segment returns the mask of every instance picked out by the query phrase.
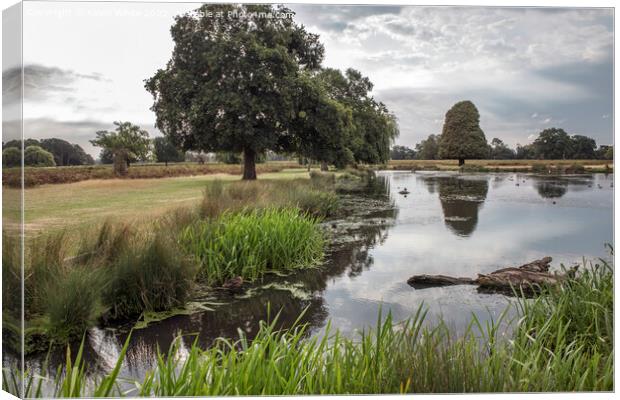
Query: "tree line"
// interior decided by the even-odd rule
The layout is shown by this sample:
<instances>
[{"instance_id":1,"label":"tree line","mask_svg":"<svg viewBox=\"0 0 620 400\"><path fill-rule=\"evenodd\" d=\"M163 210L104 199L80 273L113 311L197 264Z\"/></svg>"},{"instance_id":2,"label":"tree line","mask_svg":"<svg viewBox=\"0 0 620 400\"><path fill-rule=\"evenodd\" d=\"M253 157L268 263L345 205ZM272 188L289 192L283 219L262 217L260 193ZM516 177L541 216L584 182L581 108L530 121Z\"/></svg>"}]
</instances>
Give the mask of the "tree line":
<instances>
[{"instance_id":1,"label":"tree line","mask_svg":"<svg viewBox=\"0 0 620 400\"><path fill-rule=\"evenodd\" d=\"M602 145L597 147L596 140L583 135L570 135L560 128L545 128L531 144L523 145L517 145L516 150L511 148L498 138L494 138L488 144L482 132L476 124L479 119L478 113L472 102L459 102L446 115L446 120L442 134L432 134L418 143L414 149L404 146L396 145L391 148L390 155L391 160L433 160L449 158L463 160L467 158L478 159L544 159L548 160L559 159L590 159L613 160L613 145ZM451 114L455 107L460 110L460 115ZM479 133L472 135L472 131ZM470 103L465 106L461 103Z\"/></svg>"},{"instance_id":2,"label":"tree line","mask_svg":"<svg viewBox=\"0 0 620 400\"><path fill-rule=\"evenodd\" d=\"M85 165L90 165L94 164L94 159L84 151L82 147L59 138L50 138L38 140L29 138L24 141L24 149L23 160L25 166L45 167L60 166ZM22 140L12 140L2 144L3 151L2 155L3 159L3 166L10 167L20 166L22 161Z\"/></svg>"}]
</instances>

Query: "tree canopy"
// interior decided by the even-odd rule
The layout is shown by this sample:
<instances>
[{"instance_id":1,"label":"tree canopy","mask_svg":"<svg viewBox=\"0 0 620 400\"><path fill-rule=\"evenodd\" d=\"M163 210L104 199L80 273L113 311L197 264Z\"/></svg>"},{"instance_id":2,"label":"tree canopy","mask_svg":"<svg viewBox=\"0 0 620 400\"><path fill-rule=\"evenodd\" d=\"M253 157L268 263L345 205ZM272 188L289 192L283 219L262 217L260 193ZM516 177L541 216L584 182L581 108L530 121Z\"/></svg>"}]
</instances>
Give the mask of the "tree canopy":
<instances>
[{"instance_id":1,"label":"tree canopy","mask_svg":"<svg viewBox=\"0 0 620 400\"><path fill-rule=\"evenodd\" d=\"M58 166L73 165L89 165L94 164L94 159L84 151L82 147L59 138L49 138L38 140L30 138L24 141L24 147L37 146L42 148L52 154L56 165ZM12 147L21 150L21 140L12 140L3 144L4 149Z\"/></svg>"},{"instance_id":2,"label":"tree canopy","mask_svg":"<svg viewBox=\"0 0 620 400\"><path fill-rule=\"evenodd\" d=\"M439 145L439 157L446 159L458 159L461 166L466 159L474 159L485 158L488 154L487 142L484 133L480 127L479 122L480 117L477 109L471 101L462 101L455 104L446 114L442 133Z\"/></svg>"},{"instance_id":3,"label":"tree canopy","mask_svg":"<svg viewBox=\"0 0 620 400\"><path fill-rule=\"evenodd\" d=\"M184 152L175 147L173 143L166 137L157 137L153 139L153 151L157 162L164 162L167 166L168 162L181 162L185 160L185 156Z\"/></svg>"},{"instance_id":4,"label":"tree canopy","mask_svg":"<svg viewBox=\"0 0 620 400\"><path fill-rule=\"evenodd\" d=\"M439 143L441 136L432 134L425 139L418 143L415 148L416 154L416 159L425 160L434 160L439 159Z\"/></svg>"},{"instance_id":5,"label":"tree canopy","mask_svg":"<svg viewBox=\"0 0 620 400\"><path fill-rule=\"evenodd\" d=\"M129 122L113 122L118 127L113 131L98 131L95 139L90 141L93 145L106 149L112 153L114 160L114 169L116 174L121 176L126 174L129 161L133 158L144 160L148 158L151 143L148 132Z\"/></svg>"},{"instance_id":6,"label":"tree canopy","mask_svg":"<svg viewBox=\"0 0 620 400\"><path fill-rule=\"evenodd\" d=\"M392 147L390 154L390 158L393 160L411 160L415 159L416 153L414 150L408 147L399 145L396 145Z\"/></svg>"},{"instance_id":7,"label":"tree canopy","mask_svg":"<svg viewBox=\"0 0 620 400\"><path fill-rule=\"evenodd\" d=\"M31 145L26 147L24 151L24 166L45 167L51 167L56 165L54 158L52 154L39 146Z\"/></svg>"},{"instance_id":8,"label":"tree canopy","mask_svg":"<svg viewBox=\"0 0 620 400\"><path fill-rule=\"evenodd\" d=\"M276 151L291 151L295 140L291 136L291 122L299 112L295 108L302 72L319 68L324 50L317 35L307 32L303 26L295 24L292 18L265 18L264 15L292 15L292 11L282 6L256 5L207 4L200 7L196 13L188 13L176 17L171 32L174 44L173 54L166 67L157 71L155 75L146 81L146 88L154 97L153 109L157 118L156 126L177 146L184 150L244 152L244 179L256 179L255 163L256 155L270 149Z\"/></svg>"},{"instance_id":9,"label":"tree canopy","mask_svg":"<svg viewBox=\"0 0 620 400\"><path fill-rule=\"evenodd\" d=\"M2 155L2 160L3 166L8 167L16 167L21 166L22 156L21 151L19 148L12 146L4 148Z\"/></svg>"}]
</instances>

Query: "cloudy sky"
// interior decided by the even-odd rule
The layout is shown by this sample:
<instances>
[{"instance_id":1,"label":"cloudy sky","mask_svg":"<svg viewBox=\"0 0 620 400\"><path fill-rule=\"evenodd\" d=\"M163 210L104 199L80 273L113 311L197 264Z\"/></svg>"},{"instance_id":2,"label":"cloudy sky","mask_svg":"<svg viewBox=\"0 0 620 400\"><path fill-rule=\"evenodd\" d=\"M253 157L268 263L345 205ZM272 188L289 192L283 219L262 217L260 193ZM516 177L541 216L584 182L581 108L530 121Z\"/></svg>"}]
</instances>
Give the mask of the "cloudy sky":
<instances>
[{"instance_id":1,"label":"cloudy sky","mask_svg":"<svg viewBox=\"0 0 620 400\"><path fill-rule=\"evenodd\" d=\"M547 127L561 127L571 134L584 134L595 138L599 145L613 142L613 14L611 9L485 8L442 7L289 5L297 14L295 19L320 36L326 50L325 66L343 69L352 67L360 70L375 83L374 96L385 103L397 116L401 133L397 144L413 146L429 134L440 133L445 113L455 101L471 99L479 108L482 126L488 140L498 136L512 146L531 142L538 132ZM143 81L164 65L170 57L172 46L169 30L175 15L195 9L198 4L176 3L99 3L25 2L24 6L25 128L27 137L60 137L79 144L96 157L99 151L88 143L97 130L112 128L112 121L125 120L140 124L155 135L151 96L144 90ZM6 68L3 72L3 106L9 111L14 107L15 71Z\"/></svg>"}]
</instances>

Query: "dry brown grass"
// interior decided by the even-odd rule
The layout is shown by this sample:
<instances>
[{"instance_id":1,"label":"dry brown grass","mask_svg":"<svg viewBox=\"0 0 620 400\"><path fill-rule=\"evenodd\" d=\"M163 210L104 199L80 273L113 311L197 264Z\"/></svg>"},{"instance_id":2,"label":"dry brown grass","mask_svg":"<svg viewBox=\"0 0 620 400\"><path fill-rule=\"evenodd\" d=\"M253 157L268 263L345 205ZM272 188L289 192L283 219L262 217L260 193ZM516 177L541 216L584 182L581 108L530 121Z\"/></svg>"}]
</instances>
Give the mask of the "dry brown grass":
<instances>
[{"instance_id":1,"label":"dry brown grass","mask_svg":"<svg viewBox=\"0 0 620 400\"><path fill-rule=\"evenodd\" d=\"M111 165L97 165L95 166L75 166L40 168L26 168L24 172L24 180L26 187L32 187L47 184L71 183L95 179L116 179ZM220 173L236 175L242 175L242 165L219 164L220 163L201 164L179 163L166 166L161 164L131 165L126 179L146 179L217 174ZM294 162L270 162L257 164L257 173L279 172L287 168L299 168L298 164ZM12 187L20 187L20 168L3 168L3 184Z\"/></svg>"}]
</instances>

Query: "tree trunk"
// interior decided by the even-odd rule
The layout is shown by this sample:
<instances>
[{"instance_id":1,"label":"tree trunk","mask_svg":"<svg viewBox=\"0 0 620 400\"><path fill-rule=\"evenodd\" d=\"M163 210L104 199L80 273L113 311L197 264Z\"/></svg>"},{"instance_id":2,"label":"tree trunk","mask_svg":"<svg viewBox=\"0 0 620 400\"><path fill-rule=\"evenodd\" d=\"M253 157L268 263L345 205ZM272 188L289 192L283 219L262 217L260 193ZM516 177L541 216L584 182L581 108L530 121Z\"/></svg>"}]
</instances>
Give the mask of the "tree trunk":
<instances>
[{"instance_id":1,"label":"tree trunk","mask_svg":"<svg viewBox=\"0 0 620 400\"><path fill-rule=\"evenodd\" d=\"M461 158L459 160L459 164L457 165L461 166L465 164L465 159Z\"/></svg>"},{"instance_id":2,"label":"tree trunk","mask_svg":"<svg viewBox=\"0 0 620 400\"><path fill-rule=\"evenodd\" d=\"M114 154L113 158L114 170L115 175L120 176L126 176L127 174L127 157L122 153L117 153L119 154Z\"/></svg>"},{"instance_id":3,"label":"tree trunk","mask_svg":"<svg viewBox=\"0 0 620 400\"><path fill-rule=\"evenodd\" d=\"M168 166L168 162L166 159L165 164L166 168Z\"/></svg>"},{"instance_id":4,"label":"tree trunk","mask_svg":"<svg viewBox=\"0 0 620 400\"><path fill-rule=\"evenodd\" d=\"M244 156L244 163L243 180L257 180L256 169L256 153L253 149L245 148L243 152Z\"/></svg>"},{"instance_id":5,"label":"tree trunk","mask_svg":"<svg viewBox=\"0 0 620 400\"><path fill-rule=\"evenodd\" d=\"M326 161L321 161L321 171L328 171L328 165Z\"/></svg>"}]
</instances>

